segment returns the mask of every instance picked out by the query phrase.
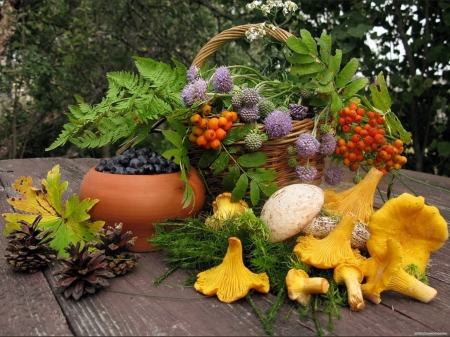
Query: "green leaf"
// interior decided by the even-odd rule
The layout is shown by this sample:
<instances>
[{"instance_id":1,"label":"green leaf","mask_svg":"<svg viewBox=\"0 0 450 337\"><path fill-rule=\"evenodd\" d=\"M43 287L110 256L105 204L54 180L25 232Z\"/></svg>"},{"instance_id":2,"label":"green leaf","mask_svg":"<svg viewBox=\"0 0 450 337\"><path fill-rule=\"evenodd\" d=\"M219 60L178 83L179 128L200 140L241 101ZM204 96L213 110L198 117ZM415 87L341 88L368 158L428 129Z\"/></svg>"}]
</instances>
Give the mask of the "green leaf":
<instances>
[{"instance_id":1,"label":"green leaf","mask_svg":"<svg viewBox=\"0 0 450 337\"><path fill-rule=\"evenodd\" d=\"M291 72L293 75L302 76L314 73L317 73L321 71L326 68L320 63L314 62L314 63L295 65L291 67Z\"/></svg>"},{"instance_id":2,"label":"green leaf","mask_svg":"<svg viewBox=\"0 0 450 337\"><path fill-rule=\"evenodd\" d=\"M411 141L411 133L406 131L403 127L400 121L396 115L391 111L390 111L384 115L385 120L387 125L391 131L393 135L397 137L405 143L403 144L409 144Z\"/></svg>"},{"instance_id":3,"label":"green leaf","mask_svg":"<svg viewBox=\"0 0 450 337\"><path fill-rule=\"evenodd\" d=\"M253 206L257 205L260 199L260 190L259 186L257 182L253 180L251 180L250 183L250 200Z\"/></svg>"},{"instance_id":4,"label":"green leaf","mask_svg":"<svg viewBox=\"0 0 450 337\"><path fill-rule=\"evenodd\" d=\"M170 141L176 148L181 148L182 146L182 139L179 133L176 132L172 130L163 130L163 132L162 132L166 139Z\"/></svg>"},{"instance_id":5,"label":"green leaf","mask_svg":"<svg viewBox=\"0 0 450 337\"><path fill-rule=\"evenodd\" d=\"M339 73L337 77L335 82L337 87L340 88L344 87L355 75L358 68L358 64L359 64L358 60L356 58L352 58L344 67Z\"/></svg>"},{"instance_id":6,"label":"green leaf","mask_svg":"<svg viewBox=\"0 0 450 337\"><path fill-rule=\"evenodd\" d=\"M214 162L212 163L211 168L212 169L214 170L213 175L216 176L223 172L225 170L229 163L229 157L227 153L226 152L222 152Z\"/></svg>"},{"instance_id":7,"label":"green leaf","mask_svg":"<svg viewBox=\"0 0 450 337\"><path fill-rule=\"evenodd\" d=\"M331 36L326 34L325 32L322 32L321 36L318 40L317 42L320 47L320 57L323 63L328 64L330 60L331 52L331 46L332 42L331 40Z\"/></svg>"},{"instance_id":8,"label":"green leaf","mask_svg":"<svg viewBox=\"0 0 450 337\"><path fill-rule=\"evenodd\" d=\"M450 154L450 142L446 141L441 141L437 143L437 148L439 155L447 159Z\"/></svg>"},{"instance_id":9,"label":"green leaf","mask_svg":"<svg viewBox=\"0 0 450 337\"><path fill-rule=\"evenodd\" d=\"M278 190L278 187L276 183L274 182L267 182L269 183L259 184L259 186L261 190L265 195L269 197Z\"/></svg>"},{"instance_id":10,"label":"green leaf","mask_svg":"<svg viewBox=\"0 0 450 337\"><path fill-rule=\"evenodd\" d=\"M163 156L167 159L171 160L171 159L176 163L177 163L181 162L181 158L183 154L183 151L180 149L171 148L173 149L169 149L162 153Z\"/></svg>"},{"instance_id":11,"label":"green leaf","mask_svg":"<svg viewBox=\"0 0 450 337\"><path fill-rule=\"evenodd\" d=\"M331 94L331 111L335 117L336 116L337 116L340 111L342 110L343 104L342 100L341 99L338 94L334 91Z\"/></svg>"},{"instance_id":12,"label":"green leaf","mask_svg":"<svg viewBox=\"0 0 450 337\"><path fill-rule=\"evenodd\" d=\"M292 64L303 64L315 62L315 58L308 54L299 54L295 53L295 54L291 56L287 56L286 59Z\"/></svg>"},{"instance_id":13,"label":"green leaf","mask_svg":"<svg viewBox=\"0 0 450 337\"><path fill-rule=\"evenodd\" d=\"M248 184L249 184L247 175L244 173L242 173L237 181L235 186L232 192L231 198L231 202L236 202L244 198L245 195L248 188Z\"/></svg>"},{"instance_id":14,"label":"green leaf","mask_svg":"<svg viewBox=\"0 0 450 337\"><path fill-rule=\"evenodd\" d=\"M232 191L236 185L237 180L239 179L240 173L240 169L236 166L229 166L228 169L229 172L223 177L223 186L225 191Z\"/></svg>"},{"instance_id":15,"label":"green leaf","mask_svg":"<svg viewBox=\"0 0 450 337\"><path fill-rule=\"evenodd\" d=\"M330 57L330 61L329 66L330 71L335 77L339 73L342 57L342 52L340 49L336 49L335 55Z\"/></svg>"},{"instance_id":16,"label":"green leaf","mask_svg":"<svg viewBox=\"0 0 450 337\"><path fill-rule=\"evenodd\" d=\"M254 152L240 156L237 160L238 164L242 166L243 167L248 167L246 168L252 167L256 167L263 166L267 161L267 155L266 153L261 151L256 151L258 152Z\"/></svg>"},{"instance_id":17,"label":"green leaf","mask_svg":"<svg viewBox=\"0 0 450 337\"><path fill-rule=\"evenodd\" d=\"M234 127L230 130L227 133L226 137L222 140L222 144L227 145L231 145L240 140L252 130L254 129L254 126L250 124L246 124L236 127Z\"/></svg>"},{"instance_id":18,"label":"green leaf","mask_svg":"<svg viewBox=\"0 0 450 337\"><path fill-rule=\"evenodd\" d=\"M216 158L217 158L221 151L220 147L218 150L209 149L209 150L204 151L200 158L198 163L198 167L205 169L205 168L209 168Z\"/></svg>"},{"instance_id":19,"label":"green leaf","mask_svg":"<svg viewBox=\"0 0 450 337\"><path fill-rule=\"evenodd\" d=\"M293 51L299 54L308 54L309 52L309 50L305 42L298 38L294 36L290 36L286 41L286 45Z\"/></svg>"},{"instance_id":20,"label":"green leaf","mask_svg":"<svg viewBox=\"0 0 450 337\"><path fill-rule=\"evenodd\" d=\"M389 111L392 104L391 98L387 88L387 86L382 72L380 72L375 82L369 86L371 93L371 99L374 106L379 109L386 113Z\"/></svg>"},{"instance_id":21,"label":"green leaf","mask_svg":"<svg viewBox=\"0 0 450 337\"><path fill-rule=\"evenodd\" d=\"M305 29L301 29L300 32L301 37L307 47L309 52L315 56L318 56L317 47L315 40L314 40L309 31Z\"/></svg>"},{"instance_id":22,"label":"green leaf","mask_svg":"<svg viewBox=\"0 0 450 337\"><path fill-rule=\"evenodd\" d=\"M317 90L322 93L323 93L335 92L335 87L333 82L330 82L325 85L323 85L317 82Z\"/></svg>"},{"instance_id":23,"label":"green leaf","mask_svg":"<svg viewBox=\"0 0 450 337\"><path fill-rule=\"evenodd\" d=\"M50 242L50 246L54 249L58 251L58 256L68 256L64 249L70 241L75 244L79 241L85 242L97 240L94 234L98 232L104 225L104 221L97 221L93 223L86 222L90 219L88 212L98 201L97 199L92 200L86 199L80 202L76 193L69 198L64 207L62 204L63 194L67 188L68 182L60 183L59 165L57 165L48 172L47 179L42 180L42 190L35 188L31 177L19 177L12 186L12 187L25 198L11 198L7 200L16 210L26 212L29 214L11 213L4 213L3 216L7 222L6 233L13 228L19 228L18 220L23 220L29 223L33 222L37 215L41 214L42 218L39 224L39 228L52 229L54 238Z\"/></svg>"},{"instance_id":24,"label":"green leaf","mask_svg":"<svg viewBox=\"0 0 450 337\"><path fill-rule=\"evenodd\" d=\"M273 182L276 179L277 175L276 171L273 169L259 168L255 168L257 169L252 169L247 171L247 176L248 174L249 178L258 182L261 183Z\"/></svg>"},{"instance_id":25,"label":"green leaf","mask_svg":"<svg viewBox=\"0 0 450 337\"><path fill-rule=\"evenodd\" d=\"M356 79L350 83L344 88L342 96L344 98L350 98L353 96L366 86L368 82L368 78L364 77Z\"/></svg>"}]
</instances>

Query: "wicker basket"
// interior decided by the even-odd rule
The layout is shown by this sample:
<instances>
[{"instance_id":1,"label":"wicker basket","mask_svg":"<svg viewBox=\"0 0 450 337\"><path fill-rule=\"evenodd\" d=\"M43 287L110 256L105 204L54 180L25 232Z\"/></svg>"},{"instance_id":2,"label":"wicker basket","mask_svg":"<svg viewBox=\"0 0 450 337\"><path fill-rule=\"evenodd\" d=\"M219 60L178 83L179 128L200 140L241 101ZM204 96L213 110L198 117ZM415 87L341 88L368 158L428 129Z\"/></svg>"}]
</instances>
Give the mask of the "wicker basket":
<instances>
[{"instance_id":1,"label":"wicker basket","mask_svg":"<svg viewBox=\"0 0 450 337\"><path fill-rule=\"evenodd\" d=\"M291 133L282 139L269 140L259 149L267 154L267 161L263 168L272 168L276 170L277 174L275 182L279 188L300 182L295 173L292 167L288 167L288 158L287 147L290 145L294 146L297 139L300 134L313 131L314 123L312 119L307 118L301 121L293 120ZM202 47L192 63L192 66L202 67L209 56L211 55L227 42L239 38L245 37L245 32L252 27L257 28L261 26L257 24L248 24L237 26L224 31L215 36ZM224 173L214 177L211 170L204 170L202 171L211 194L216 195L223 192L223 188L222 181ZM316 178L311 184L319 186L321 183L325 164L324 161L325 155L319 155L309 158L309 164L316 167L318 172ZM270 29L266 29L267 34L281 42L285 43L288 37L292 36L292 34L282 29L278 28L274 30ZM199 160L204 150L192 144L189 151L191 165L198 167ZM297 162L301 165L306 164L306 158L297 155ZM243 146L244 142L239 141L230 146ZM264 125L260 124L258 126L261 131L264 131ZM243 125L237 122L233 127Z\"/></svg>"}]
</instances>

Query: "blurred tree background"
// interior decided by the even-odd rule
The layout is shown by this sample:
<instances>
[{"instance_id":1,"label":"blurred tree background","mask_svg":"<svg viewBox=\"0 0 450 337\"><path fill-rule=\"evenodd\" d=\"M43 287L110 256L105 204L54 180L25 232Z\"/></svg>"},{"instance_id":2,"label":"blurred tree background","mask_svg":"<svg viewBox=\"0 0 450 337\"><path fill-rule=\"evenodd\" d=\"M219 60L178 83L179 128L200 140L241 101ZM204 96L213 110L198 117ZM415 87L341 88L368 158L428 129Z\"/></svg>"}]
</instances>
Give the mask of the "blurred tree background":
<instances>
[{"instance_id":1,"label":"blurred tree background","mask_svg":"<svg viewBox=\"0 0 450 337\"><path fill-rule=\"evenodd\" d=\"M65 113L69 104L76 104L73 94L79 94L86 102L97 104L107 90L106 72L122 70L135 71L133 56L147 57L168 63L174 58L188 67L201 47L212 37L225 29L241 24L263 22L266 18L259 12L248 12L244 6L251 1L235 0L29 0L0 0L0 159L55 156L108 157L115 149L114 144L99 151L68 146L48 152L44 151L57 137L67 119ZM449 84L450 50L446 47L450 33L450 2L425 0L391 1L380 0L364 1L305 0L296 2L300 10L284 29L298 36L299 29L306 28L317 38L324 29L332 35L334 47L343 50L343 63L354 57L359 58L361 75L373 77L381 71L385 74L393 97L393 108L407 130L412 132L413 142L407 149L408 164L403 167L408 169L449 176L450 172ZM249 44L244 38L226 45L207 60L216 65L245 64L265 68L272 66L264 56L265 51L256 43Z\"/></svg>"}]
</instances>

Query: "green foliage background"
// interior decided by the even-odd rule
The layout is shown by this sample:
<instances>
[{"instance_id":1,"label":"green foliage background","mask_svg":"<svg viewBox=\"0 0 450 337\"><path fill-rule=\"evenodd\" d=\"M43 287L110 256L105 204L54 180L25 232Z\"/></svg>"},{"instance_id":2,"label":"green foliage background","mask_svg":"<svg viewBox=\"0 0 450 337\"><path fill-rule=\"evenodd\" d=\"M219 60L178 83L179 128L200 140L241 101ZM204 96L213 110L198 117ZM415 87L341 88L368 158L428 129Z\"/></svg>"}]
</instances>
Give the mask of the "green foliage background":
<instances>
[{"instance_id":1,"label":"green foliage background","mask_svg":"<svg viewBox=\"0 0 450 337\"><path fill-rule=\"evenodd\" d=\"M34 0L15 2L16 13L10 13L15 20L16 29L0 58L0 159L13 158L58 156L105 157L111 155L120 144L107 146L101 150L83 149L70 145L47 152L44 150L57 138L68 119L65 115L70 104L76 104L75 94L80 95L87 104L97 104L105 94L108 85L106 73L114 71L136 71L133 56L150 58L169 63L173 58L188 67L198 51L211 37L226 29L239 24L263 22L265 18L259 11L247 12L244 6L250 1L200 0L157 1L153 0L110 0L106 1L72 0ZM316 1L306 0L298 3L300 11L285 29L299 37L300 29L308 29L314 37L319 37L324 29L333 37L333 48L343 49L343 65L353 58L359 58L361 74L372 77L383 71L392 95L393 109L407 130L412 132L413 142L407 150L408 162L404 168L449 176L450 172L450 148L449 107L448 103L450 50L445 47L450 35L450 3L446 1L356 1ZM226 45L209 58L209 63L219 65L245 64L261 67L261 71L274 71L277 59L282 62L277 44L265 51L257 42L251 45L243 39ZM146 144L158 150L162 147L161 138L157 135ZM377 48L371 49L367 43L369 38L374 39Z\"/></svg>"}]
</instances>

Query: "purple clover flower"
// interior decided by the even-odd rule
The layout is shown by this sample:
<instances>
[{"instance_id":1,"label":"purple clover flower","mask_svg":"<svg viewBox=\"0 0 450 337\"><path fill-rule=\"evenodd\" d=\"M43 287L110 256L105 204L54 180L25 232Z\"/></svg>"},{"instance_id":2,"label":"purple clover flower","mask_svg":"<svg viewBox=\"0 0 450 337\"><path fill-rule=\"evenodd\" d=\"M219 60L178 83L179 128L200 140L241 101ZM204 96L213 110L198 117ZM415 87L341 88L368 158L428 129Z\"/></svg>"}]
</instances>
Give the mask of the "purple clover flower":
<instances>
[{"instance_id":1,"label":"purple clover flower","mask_svg":"<svg viewBox=\"0 0 450 337\"><path fill-rule=\"evenodd\" d=\"M313 182L317 174L317 168L313 166L303 166L297 165L294 170L297 176L302 183L308 183Z\"/></svg>"},{"instance_id":2,"label":"purple clover flower","mask_svg":"<svg viewBox=\"0 0 450 337\"><path fill-rule=\"evenodd\" d=\"M246 123L252 123L257 121L259 117L259 107L255 105L256 106L248 107L243 107L239 112L241 120Z\"/></svg>"},{"instance_id":3,"label":"purple clover flower","mask_svg":"<svg viewBox=\"0 0 450 337\"><path fill-rule=\"evenodd\" d=\"M214 87L216 92L222 93L226 93L230 92L233 88L233 84L231 76L231 74L228 68L224 66L221 66L216 69L213 75L212 79L213 87Z\"/></svg>"},{"instance_id":4,"label":"purple clover flower","mask_svg":"<svg viewBox=\"0 0 450 337\"><path fill-rule=\"evenodd\" d=\"M280 110L274 110L265 118L264 123L265 127L265 131L269 139L278 139L287 136L290 132L292 128L292 120L290 115Z\"/></svg>"},{"instance_id":5,"label":"purple clover flower","mask_svg":"<svg viewBox=\"0 0 450 337\"><path fill-rule=\"evenodd\" d=\"M335 185L341 182L343 178L344 174L342 170L339 168L334 166L330 166L324 173L324 178L325 182L331 185Z\"/></svg>"},{"instance_id":6,"label":"purple clover flower","mask_svg":"<svg viewBox=\"0 0 450 337\"><path fill-rule=\"evenodd\" d=\"M292 118L298 120L302 120L307 116L308 108L299 104L289 104L289 111Z\"/></svg>"},{"instance_id":7,"label":"purple clover flower","mask_svg":"<svg viewBox=\"0 0 450 337\"><path fill-rule=\"evenodd\" d=\"M190 67L187 73L187 79L188 83L192 83L198 79L199 77L199 69L196 65Z\"/></svg>"},{"instance_id":8,"label":"purple clover flower","mask_svg":"<svg viewBox=\"0 0 450 337\"><path fill-rule=\"evenodd\" d=\"M310 133L302 133L298 138L295 146L298 154L304 157L309 157L314 155L318 152L320 145L319 141Z\"/></svg>"},{"instance_id":9,"label":"purple clover flower","mask_svg":"<svg viewBox=\"0 0 450 337\"><path fill-rule=\"evenodd\" d=\"M319 151L320 153L325 155L329 155L334 152L335 148L336 148L337 142L335 138L332 134L327 134L329 133L322 135Z\"/></svg>"},{"instance_id":10,"label":"purple clover flower","mask_svg":"<svg viewBox=\"0 0 450 337\"><path fill-rule=\"evenodd\" d=\"M194 103L206 101L208 98L206 94L207 90L207 82L200 78L195 81L186 85L183 89L181 93L181 97L186 107L191 107Z\"/></svg>"}]
</instances>

